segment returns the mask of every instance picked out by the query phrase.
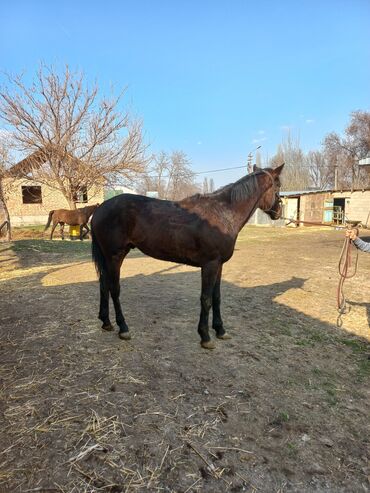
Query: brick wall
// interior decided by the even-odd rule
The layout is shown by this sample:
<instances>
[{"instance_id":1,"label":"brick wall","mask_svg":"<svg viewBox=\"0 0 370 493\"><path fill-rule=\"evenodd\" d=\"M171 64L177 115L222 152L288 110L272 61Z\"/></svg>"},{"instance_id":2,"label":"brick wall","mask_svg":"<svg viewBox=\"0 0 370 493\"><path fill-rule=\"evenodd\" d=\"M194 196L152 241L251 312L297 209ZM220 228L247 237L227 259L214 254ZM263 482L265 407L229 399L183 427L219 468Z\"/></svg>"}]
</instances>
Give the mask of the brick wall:
<instances>
[{"instance_id":1,"label":"brick wall","mask_svg":"<svg viewBox=\"0 0 370 493\"><path fill-rule=\"evenodd\" d=\"M46 224L49 211L62 208L69 209L68 203L61 192L49 186L29 180L22 180L4 179L4 189L6 194L8 207L11 220L13 226L22 225L27 225ZM41 186L42 204L23 204L22 199L22 186ZM83 207L97 203L102 203L104 200L104 192L102 187L92 187L88 192L88 203L77 204L77 207Z\"/></svg>"},{"instance_id":2,"label":"brick wall","mask_svg":"<svg viewBox=\"0 0 370 493\"><path fill-rule=\"evenodd\" d=\"M355 220L360 220L365 226L368 219L368 224L370 227L370 190L366 190L364 191L357 191L350 193L350 198L347 210L346 211L346 215L348 219Z\"/></svg>"}]
</instances>

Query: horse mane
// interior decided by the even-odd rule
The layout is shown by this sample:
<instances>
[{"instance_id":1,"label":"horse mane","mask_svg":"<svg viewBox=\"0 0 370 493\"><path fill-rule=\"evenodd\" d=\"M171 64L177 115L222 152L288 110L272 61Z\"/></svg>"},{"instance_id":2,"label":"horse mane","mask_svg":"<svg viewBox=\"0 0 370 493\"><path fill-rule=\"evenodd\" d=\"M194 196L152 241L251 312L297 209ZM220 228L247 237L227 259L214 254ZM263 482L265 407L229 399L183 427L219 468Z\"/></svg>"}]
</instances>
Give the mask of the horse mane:
<instances>
[{"instance_id":1,"label":"horse mane","mask_svg":"<svg viewBox=\"0 0 370 493\"><path fill-rule=\"evenodd\" d=\"M261 175L262 171L256 171L240 178L238 181L231 183L220 188L213 192L202 194L198 193L184 199L180 202L189 202L198 201L204 199L220 199L233 204L243 201L255 194L258 190L258 185L257 176Z\"/></svg>"},{"instance_id":2,"label":"horse mane","mask_svg":"<svg viewBox=\"0 0 370 493\"><path fill-rule=\"evenodd\" d=\"M245 200L255 194L258 190L258 186L257 175L262 173L255 172L243 177L234 183L227 186L229 198L230 203L234 204Z\"/></svg>"}]
</instances>

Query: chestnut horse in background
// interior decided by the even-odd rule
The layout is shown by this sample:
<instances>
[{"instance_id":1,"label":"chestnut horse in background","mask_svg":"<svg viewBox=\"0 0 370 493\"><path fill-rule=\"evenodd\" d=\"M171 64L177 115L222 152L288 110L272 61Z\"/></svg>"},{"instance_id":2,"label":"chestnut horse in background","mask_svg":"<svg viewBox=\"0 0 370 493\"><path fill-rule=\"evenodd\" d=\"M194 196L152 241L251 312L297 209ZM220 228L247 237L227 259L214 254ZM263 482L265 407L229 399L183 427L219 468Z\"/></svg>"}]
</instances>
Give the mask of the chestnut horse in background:
<instances>
[{"instance_id":1,"label":"chestnut horse in background","mask_svg":"<svg viewBox=\"0 0 370 493\"><path fill-rule=\"evenodd\" d=\"M99 205L98 203L94 205L88 206L72 210L63 209L53 210L49 212L48 222L45 227L44 231L46 231L52 222L53 222L50 238L52 240L54 231L57 225L60 224L60 230L63 241L64 239L64 225L66 224L72 226L80 226L80 240L89 233L90 230L87 224L91 215L92 215ZM82 232L85 227L85 233Z\"/></svg>"},{"instance_id":2,"label":"chestnut horse in background","mask_svg":"<svg viewBox=\"0 0 370 493\"><path fill-rule=\"evenodd\" d=\"M211 340L208 329L209 312L212 306L213 312L212 326L216 333L216 337L222 340L231 338L225 331L220 310L220 286L223 264L232 257L237 237L240 231L258 207L274 220L279 219L282 213L281 199L279 195L280 185L279 177L284 165L274 169L262 169L254 168L254 172L212 193L195 195L180 201L161 200L138 195L122 194L105 201L94 214L91 224L92 236L92 254L100 280L100 303L99 318L103 322L102 329L113 330L109 317L109 292L113 301L120 339L130 339L130 334L120 304L120 267L125 257L131 249L137 248L145 254L158 259L200 267L202 284L201 291L201 308L198 330L203 348L212 349L216 346Z\"/></svg>"}]
</instances>

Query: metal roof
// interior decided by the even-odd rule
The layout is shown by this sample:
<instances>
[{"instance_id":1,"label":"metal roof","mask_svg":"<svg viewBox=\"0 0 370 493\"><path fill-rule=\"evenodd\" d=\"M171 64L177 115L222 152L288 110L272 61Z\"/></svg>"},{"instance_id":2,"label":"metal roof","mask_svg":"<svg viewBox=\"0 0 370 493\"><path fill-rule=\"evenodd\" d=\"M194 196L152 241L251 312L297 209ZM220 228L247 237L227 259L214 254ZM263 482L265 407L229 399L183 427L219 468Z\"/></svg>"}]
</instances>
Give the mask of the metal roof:
<instances>
[{"instance_id":1,"label":"metal roof","mask_svg":"<svg viewBox=\"0 0 370 493\"><path fill-rule=\"evenodd\" d=\"M353 189L355 190L347 189L340 189L336 190L332 189L316 190L312 190L290 191L280 191L280 196L284 197L293 197L303 195L313 194L324 193L343 193L347 192L350 193L356 191L370 191L370 188L361 188L359 189Z\"/></svg>"},{"instance_id":2,"label":"metal roof","mask_svg":"<svg viewBox=\"0 0 370 493\"><path fill-rule=\"evenodd\" d=\"M280 191L280 196L293 196L310 194L315 193L324 193L331 192L331 190L300 190L298 191Z\"/></svg>"}]
</instances>

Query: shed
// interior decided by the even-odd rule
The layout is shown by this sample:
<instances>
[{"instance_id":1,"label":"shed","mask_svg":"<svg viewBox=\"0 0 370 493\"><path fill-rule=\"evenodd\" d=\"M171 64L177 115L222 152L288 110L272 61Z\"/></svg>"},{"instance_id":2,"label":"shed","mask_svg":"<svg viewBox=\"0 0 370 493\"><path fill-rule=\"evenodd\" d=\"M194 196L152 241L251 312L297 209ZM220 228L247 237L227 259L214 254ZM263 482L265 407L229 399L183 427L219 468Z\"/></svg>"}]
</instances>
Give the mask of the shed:
<instances>
[{"instance_id":1,"label":"shed","mask_svg":"<svg viewBox=\"0 0 370 493\"><path fill-rule=\"evenodd\" d=\"M290 191L280 193L283 203L283 216L290 219L331 224L344 224L346 220L355 220L360 221L365 225L370 226L370 188L355 190L312 190ZM265 214L261 211L257 210L250 220L248 224L279 226L283 226L288 223L283 220L273 221ZM298 225L290 224L294 227Z\"/></svg>"},{"instance_id":2,"label":"shed","mask_svg":"<svg viewBox=\"0 0 370 493\"><path fill-rule=\"evenodd\" d=\"M289 192L282 192L284 207L284 216L297 220L312 222L321 222L329 224L344 224L346 220L357 220L366 225L370 223L370 189L361 189L359 190L335 190L313 191Z\"/></svg>"}]
</instances>

